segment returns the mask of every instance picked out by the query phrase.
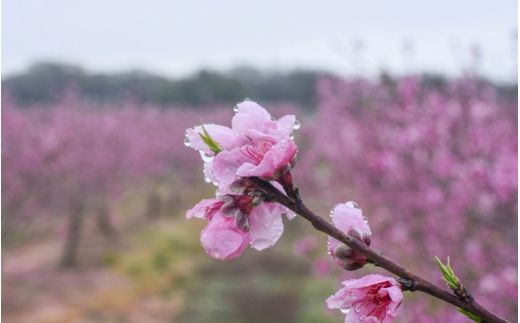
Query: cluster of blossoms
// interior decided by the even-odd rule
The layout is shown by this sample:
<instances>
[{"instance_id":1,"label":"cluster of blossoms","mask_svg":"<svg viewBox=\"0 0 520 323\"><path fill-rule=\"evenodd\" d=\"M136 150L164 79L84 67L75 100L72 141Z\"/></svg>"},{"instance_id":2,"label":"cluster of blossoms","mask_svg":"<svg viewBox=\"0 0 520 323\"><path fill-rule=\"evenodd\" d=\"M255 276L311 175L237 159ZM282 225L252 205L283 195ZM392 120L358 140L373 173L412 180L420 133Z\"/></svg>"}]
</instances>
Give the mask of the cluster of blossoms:
<instances>
[{"instance_id":1,"label":"cluster of blossoms","mask_svg":"<svg viewBox=\"0 0 520 323\"><path fill-rule=\"evenodd\" d=\"M207 219L208 223L201 233L201 245L211 257L224 260L233 259L241 255L249 244L258 251L274 245L283 232L282 214L286 214L290 220L295 215L285 207L272 201L252 184L249 178L256 177L270 182L282 192L284 187L292 186L291 169L295 164L297 149L292 133L300 126L293 115L287 115L277 120L273 120L270 114L257 103L247 100L237 105L231 128L219 125L207 124L188 129L186 133L186 145L199 151L204 163L204 173L207 181L217 185L216 198L202 200L185 214L187 218ZM326 301L329 308L337 308L347 313L346 322L370 321L375 322L390 322L394 317L403 297L401 286L395 279L379 275L369 275L360 279L343 281L344 287ZM348 235L370 245L371 230L361 211L354 201L336 205L332 212L333 224ZM348 270L354 270L362 267L369 261L366 257L333 238L329 238L328 251L338 265Z\"/></svg>"},{"instance_id":2,"label":"cluster of blossoms","mask_svg":"<svg viewBox=\"0 0 520 323\"><path fill-rule=\"evenodd\" d=\"M293 131L299 127L294 115L287 115L275 121L266 110L253 101L246 100L236 106L231 128L219 125L207 124L188 129L186 133L186 145L199 151L204 162L204 173L207 180L217 185L216 198L203 200L186 213L186 218L204 218L209 222L201 234L202 246L211 257L225 260L239 257L248 245L258 250L262 250L274 245L283 233L282 215L285 214L290 220L294 217L293 213L277 203L266 201L263 193L255 189L248 180L249 177L257 177L274 182L279 181L289 172L295 161L297 148L292 138Z\"/></svg>"}]
</instances>

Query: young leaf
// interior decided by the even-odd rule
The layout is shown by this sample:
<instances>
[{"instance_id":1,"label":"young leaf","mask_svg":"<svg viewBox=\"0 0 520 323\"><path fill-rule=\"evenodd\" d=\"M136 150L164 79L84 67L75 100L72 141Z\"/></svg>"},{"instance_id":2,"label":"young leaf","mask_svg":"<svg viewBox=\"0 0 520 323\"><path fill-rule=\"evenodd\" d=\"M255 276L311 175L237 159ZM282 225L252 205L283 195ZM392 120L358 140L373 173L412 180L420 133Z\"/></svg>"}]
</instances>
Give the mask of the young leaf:
<instances>
[{"instance_id":1,"label":"young leaf","mask_svg":"<svg viewBox=\"0 0 520 323\"><path fill-rule=\"evenodd\" d=\"M435 256L434 259L442 274L444 280L450 288L454 290L457 289L461 288L461 284L459 279L455 274L453 270L450 265L450 260L448 256L446 265L441 262L439 258Z\"/></svg>"},{"instance_id":2,"label":"young leaf","mask_svg":"<svg viewBox=\"0 0 520 323\"><path fill-rule=\"evenodd\" d=\"M216 154L217 154L222 151L222 149L218 143L211 137L206 128L202 124L203 133L199 133L199 135L201 138L212 151Z\"/></svg>"}]
</instances>

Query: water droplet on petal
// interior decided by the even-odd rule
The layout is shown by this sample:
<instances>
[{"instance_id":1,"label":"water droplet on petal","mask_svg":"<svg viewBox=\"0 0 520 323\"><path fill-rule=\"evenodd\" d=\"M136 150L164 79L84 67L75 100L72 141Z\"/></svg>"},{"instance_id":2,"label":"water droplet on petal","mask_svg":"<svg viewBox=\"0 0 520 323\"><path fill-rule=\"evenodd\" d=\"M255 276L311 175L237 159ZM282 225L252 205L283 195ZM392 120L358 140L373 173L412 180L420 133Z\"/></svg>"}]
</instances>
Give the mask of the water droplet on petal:
<instances>
[{"instance_id":1,"label":"water droplet on petal","mask_svg":"<svg viewBox=\"0 0 520 323\"><path fill-rule=\"evenodd\" d=\"M248 102L252 100L250 98L246 98L245 97L244 102Z\"/></svg>"},{"instance_id":2,"label":"water droplet on petal","mask_svg":"<svg viewBox=\"0 0 520 323\"><path fill-rule=\"evenodd\" d=\"M212 161L214 157L209 155L202 151L199 152L201 157L204 162L210 162Z\"/></svg>"},{"instance_id":3,"label":"water droplet on petal","mask_svg":"<svg viewBox=\"0 0 520 323\"><path fill-rule=\"evenodd\" d=\"M211 183L211 179L209 177L205 176L204 177L204 181L207 183Z\"/></svg>"},{"instance_id":4,"label":"water droplet on petal","mask_svg":"<svg viewBox=\"0 0 520 323\"><path fill-rule=\"evenodd\" d=\"M297 120L295 120L294 126L294 130L298 130L301 126L300 122Z\"/></svg>"},{"instance_id":5,"label":"water droplet on petal","mask_svg":"<svg viewBox=\"0 0 520 323\"><path fill-rule=\"evenodd\" d=\"M184 139L184 145L187 147L191 147L191 143L187 135L186 135Z\"/></svg>"},{"instance_id":6,"label":"water droplet on petal","mask_svg":"<svg viewBox=\"0 0 520 323\"><path fill-rule=\"evenodd\" d=\"M344 314L348 314L350 311L350 309L348 309L340 308L340 311Z\"/></svg>"},{"instance_id":7,"label":"water droplet on petal","mask_svg":"<svg viewBox=\"0 0 520 323\"><path fill-rule=\"evenodd\" d=\"M345 203L346 206L350 208L354 208L358 209L360 208L358 204L354 201L349 201Z\"/></svg>"},{"instance_id":8,"label":"water droplet on petal","mask_svg":"<svg viewBox=\"0 0 520 323\"><path fill-rule=\"evenodd\" d=\"M233 110L236 114L238 112L239 108L238 104L237 106L236 104L233 108Z\"/></svg>"}]
</instances>

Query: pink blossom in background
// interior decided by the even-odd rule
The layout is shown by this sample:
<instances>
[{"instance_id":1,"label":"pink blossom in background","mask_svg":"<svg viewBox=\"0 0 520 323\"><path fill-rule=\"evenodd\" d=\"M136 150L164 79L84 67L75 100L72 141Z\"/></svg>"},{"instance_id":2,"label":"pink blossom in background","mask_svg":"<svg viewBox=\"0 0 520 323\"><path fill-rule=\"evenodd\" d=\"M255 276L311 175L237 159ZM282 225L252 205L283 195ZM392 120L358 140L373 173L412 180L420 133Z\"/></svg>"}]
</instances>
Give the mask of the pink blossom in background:
<instances>
[{"instance_id":1,"label":"pink blossom in background","mask_svg":"<svg viewBox=\"0 0 520 323\"><path fill-rule=\"evenodd\" d=\"M377 322L389 323L397 316L397 310L401 303L403 296L399 283L395 279L388 277L374 274L372 275L367 275L359 279L343 281L343 286L338 292L326 300L327 306L332 309L339 309L346 314L345 323Z\"/></svg>"},{"instance_id":2,"label":"pink blossom in background","mask_svg":"<svg viewBox=\"0 0 520 323\"><path fill-rule=\"evenodd\" d=\"M315 236L313 235L309 235L305 237L294 241L293 246L293 251L295 254L302 255L306 255L310 253L315 249L317 245L317 241Z\"/></svg>"},{"instance_id":3,"label":"pink blossom in background","mask_svg":"<svg viewBox=\"0 0 520 323\"><path fill-rule=\"evenodd\" d=\"M319 277L322 278L328 277L332 271L332 266L331 261L327 258L319 258L313 261L312 269L314 274L315 275Z\"/></svg>"}]
</instances>

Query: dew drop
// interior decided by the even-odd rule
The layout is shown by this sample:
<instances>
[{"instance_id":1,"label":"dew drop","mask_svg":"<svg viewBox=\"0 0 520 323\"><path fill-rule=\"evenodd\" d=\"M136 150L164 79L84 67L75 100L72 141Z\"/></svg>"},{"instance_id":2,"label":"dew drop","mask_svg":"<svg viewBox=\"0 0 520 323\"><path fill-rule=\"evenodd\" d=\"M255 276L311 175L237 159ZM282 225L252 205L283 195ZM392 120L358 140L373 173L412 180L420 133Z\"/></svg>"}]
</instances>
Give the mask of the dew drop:
<instances>
[{"instance_id":1,"label":"dew drop","mask_svg":"<svg viewBox=\"0 0 520 323\"><path fill-rule=\"evenodd\" d=\"M204 177L204 181L207 183L211 183L211 179L209 177L205 176Z\"/></svg>"},{"instance_id":2,"label":"dew drop","mask_svg":"<svg viewBox=\"0 0 520 323\"><path fill-rule=\"evenodd\" d=\"M191 143L187 135L186 135L184 139L184 145L187 147L191 147Z\"/></svg>"},{"instance_id":3,"label":"dew drop","mask_svg":"<svg viewBox=\"0 0 520 323\"><path fill-rule=\"evenodd\" d=\"M360 209L358 208L360 208L358 204L354 201L349 201L345 203L346 206L350 208Z\"/></svg>"},{"instance_id":4,"label":"dew drop","mask_svg":"<svg viewBox=\"0 0 520 323\"><path fill-rule=\"evenodd\" d=\"M351 309L346 309L340 308L340 311L344 314L348 314L349 313Z\"/></svg>"},{"instance_id":5,"label":"dew drop","mask_svg":"<svg viewBox=\"0 0 520 323\"><path fill-rule=\"evenodd\" d=\"M199 152L201 157L204 162L210 162L212 161L214 157L206 154L205 152L201 151Z\"/></svg>"},{"instance_id":6,"label":"dew drop","mask_svg":"<svg viewBox=\"0 0 520 323\"><path fill-rule=\"evenodd\" d=\"M239 107L240 106L236 105L233 107L233 110L236 114L239 110Z\"/></svg>"},{"instance_id":7,"label":"dew drop","mask_svg":"<svg viewBox=\"0 0 520 323\"><path fill-rule=\"evenodd\" d=\"M294 127L293 126L294 130L298 130L301 126L300 122L297 120L295 120Z\"/></svg>"}]
</instances>

